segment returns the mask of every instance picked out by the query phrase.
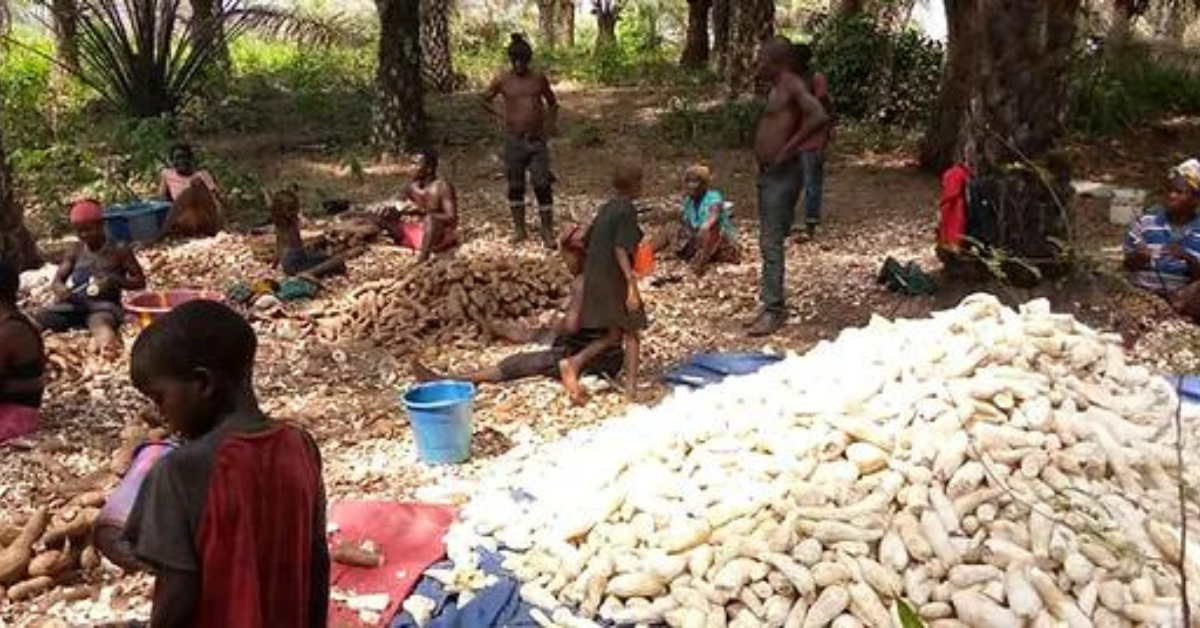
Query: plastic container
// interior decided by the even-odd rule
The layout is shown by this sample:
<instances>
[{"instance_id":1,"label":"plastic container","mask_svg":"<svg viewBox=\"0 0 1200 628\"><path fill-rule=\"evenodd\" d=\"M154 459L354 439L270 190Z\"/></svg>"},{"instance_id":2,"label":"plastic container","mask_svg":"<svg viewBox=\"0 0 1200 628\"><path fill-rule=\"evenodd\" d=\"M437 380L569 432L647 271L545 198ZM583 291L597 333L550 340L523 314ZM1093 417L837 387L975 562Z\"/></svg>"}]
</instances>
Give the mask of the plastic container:
<instances>
[{"instance_id":1,"label":"plastic container","mask_svg":"<svg viewBox=\"0 0 1200 628\"><path fill-rule=\"evenodd\" d=\"M420 460L427 464L458 464L470 457L472 430L472 412L476 389L471 383L452 381L438 381L414 386L404 393L402 401L408 413L413 430Z\"/></svg>"},{"instance_id":2,"label":"plastic container","mask_svg":"<svg viewBox=\"0 0 1200 628\"><path fill-rule=\"evenodd\" d=\"M655 257L655 253L649 241L643 239L638 245L635 251L633 262L633 269L635 274L641 277L649 276L653 271L656 264Z\"/></svg>"},{"instance_id":3,"label":"plastic container","mask_svg":"<svg viewBox=\"0 0 1200 628\"><path fill-rule=\"evenodd\" d=\"M162 230L171 206L168 202L158 201L143 201L106 208L104 219L106 232L109 238L121 242L148 242L157 238Z\"/></svg>"},{"instance_id":4,"label":"plastic container","mask_svg":"<svg viewBox=\"0 0 1200 628\"><path fill-rule=\"evenodd\" d=\"M139 329L144 329L160 317L175 307L190 301L201 299L224 302L224 296L217 292L201 290L185 290L180 290L139 292L129 296L125 301L124 306L128 316L133 319Z\"/></svg>"}]
</instances>

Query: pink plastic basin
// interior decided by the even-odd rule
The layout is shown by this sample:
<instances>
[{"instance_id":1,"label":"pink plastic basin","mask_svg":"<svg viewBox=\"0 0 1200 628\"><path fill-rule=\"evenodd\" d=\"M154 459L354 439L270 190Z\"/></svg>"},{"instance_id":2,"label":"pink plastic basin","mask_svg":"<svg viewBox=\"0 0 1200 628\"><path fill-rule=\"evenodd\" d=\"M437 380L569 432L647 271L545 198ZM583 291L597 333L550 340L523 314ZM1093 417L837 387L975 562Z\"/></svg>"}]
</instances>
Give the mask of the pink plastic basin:
<instances>
[{"instance_id":1,"label":"pink plastic basin","mask_svg":"<svg viewBox=\"0 0 1200 628\"><path fill-rule=\"evenodd\" d=\"M200 299L224 302L224 297L221 293L213 291L181 289L165 291L147 291L135 293L126 299L124 307L129 316L134 318L140 329L144 329L160 317L175 307L187 302Z\"/></svg>"}]
</instances>

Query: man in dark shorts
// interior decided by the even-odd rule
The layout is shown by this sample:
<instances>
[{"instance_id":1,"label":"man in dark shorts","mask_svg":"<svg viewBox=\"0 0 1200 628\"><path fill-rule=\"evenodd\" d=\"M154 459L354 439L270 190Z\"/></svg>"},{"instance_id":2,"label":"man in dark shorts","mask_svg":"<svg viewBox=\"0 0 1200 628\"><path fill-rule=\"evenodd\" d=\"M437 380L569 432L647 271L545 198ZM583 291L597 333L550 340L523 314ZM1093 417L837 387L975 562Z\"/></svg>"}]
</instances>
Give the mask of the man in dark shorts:
<instances>
[{"instance_id":1,"label":"man in dark shorts","mask_svg":"<svg viewBox=\"0 0 1200 628\"><path fill-rule=\"evenodd\" d=\"M827 124L828 116L820 102L814 98L802 79L794 73L794 58L792 45L787 39L779 37L765 43L759 53L758 70L759 78L772 83L765 111L758 124L754 149L759 168L758 185L758 205L762 262L760 294L761 309L753 320L747 323L747 333L752 336L768 336L779 330L786 322L787 314L785 294L785 240L794 222L796 206L804 186L804 165L800 155L804 143Z\"/></svg>"},{"instance_id":2,"label":"man in dark shorts","mask_svg":"<svg viewBox=\"0 0 1200 628\"><path fill-rule=\"evenodd\" d=\"M515 231L513 241L520 242L527 238L525 204L526 172L531 179L539 208L540 229L539 233L545 246L552 249L555 245L553 188L554 178L551 170L548 137L555 132L558 110L558 103L547 76L530 68L533 52L531 46L521 35L514 34L507 51L513 69L496 77L483 95L485 107L496 116L492 103L498 94L504 99L504 122L507 135L504 156L508 186L508 195Z\"/></svg>"},{"instance_id":3,"label":"man in dark shorts","mask_svg":"<svg viewBox=\"0 0 1200 628\"><path fill-rule=\"evenodd\" d=\"M544 344L546 349L516 354L504 359L499 364L474 371L455 374L438 374L417 361L412 364L413 376L419 381L450 379L475 383L500 383L535 377L561 379L560 362L575 355L606 334L604 330L580 329L583 280L582 274L583 262L582 228L576 228L561 238L559 245L567 265L574 276L566 314L542 329L525 329L496 324L489 325L488 333L515 344ZM587 365L583 373L614 378L621 372L625 356L620 343L612 346Z\"/></svg>"},{"instance_id":4,"label":"man in dark shorts","mask_svg":"<svg viewBox=\"0 0 1200 628\"><path fill-rule=\"evenodd\" d=\"M257 343L253 329L232 309L211 301L195 301L179 306L147 328L133 345L130 370L134 386L156 404L172 430L185 442L148 472L124 527L135 558L156 574L151 626L280 626L315 628L326 626L331 567L326 540L325 501L319 450L310 435L299 427L271 420L260 410L253 386L253 365Z\"/></svg>"}]
</instances>

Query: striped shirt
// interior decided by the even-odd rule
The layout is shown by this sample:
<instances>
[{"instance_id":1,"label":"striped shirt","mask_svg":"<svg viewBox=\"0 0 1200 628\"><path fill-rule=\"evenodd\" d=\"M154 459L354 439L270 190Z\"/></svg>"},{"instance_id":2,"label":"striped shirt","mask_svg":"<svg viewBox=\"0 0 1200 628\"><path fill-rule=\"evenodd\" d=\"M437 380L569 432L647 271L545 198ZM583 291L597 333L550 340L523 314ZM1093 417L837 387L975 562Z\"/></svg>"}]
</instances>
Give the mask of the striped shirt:
<instances>
[{"instance_id":1,"label":"striped shirt","mask_svg":"<svg viewBox=\"0 0 1200 628\"><path fill-rule=\"evenodd\" d=\"M1192 280L1186 263L1167 254L1166 249L1174 245L1180 246L1186 254L1200 261L1200 216L1184 226L1172 226L1168 220L1166 210L1159 206L1144 215L1134 220L1124 241L1123 250L1128 254L1143 246L1151 253L1151 267L1131 273L1131 280L1140 287L1159 293L1173 292L1188 285Z\"/></svg>"}]
</instances>

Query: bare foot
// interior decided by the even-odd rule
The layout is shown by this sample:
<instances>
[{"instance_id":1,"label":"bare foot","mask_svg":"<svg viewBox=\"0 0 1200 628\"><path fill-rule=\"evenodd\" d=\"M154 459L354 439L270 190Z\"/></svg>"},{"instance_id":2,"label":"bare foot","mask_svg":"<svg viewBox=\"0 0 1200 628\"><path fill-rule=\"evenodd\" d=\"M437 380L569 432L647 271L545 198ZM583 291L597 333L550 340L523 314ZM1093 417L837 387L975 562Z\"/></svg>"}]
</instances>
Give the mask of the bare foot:
<instances>
[{"instance_id":1,"label":"bare foot","mask_svg":"<svg viewBox=\"0 0 1200 628\"><path fill-rule=\"evenodd\" d=\"M415 380L422 383L442 379L438 374L414 359L410 365L410 371Z\"/></svg>"},{"instance_id":2,"label":"bare foot","mask_svg":"<svg viewBox=\"0 0 1200 628\"><path fill-rule=\"evenodd\" d=\"M580 383L579 378L579 373L571 360L568 358L560 360L559 365L560 376L563 385L573 405L580 406L585 404L587 400L587 395Z\"/></svg>"}]
</instances>

